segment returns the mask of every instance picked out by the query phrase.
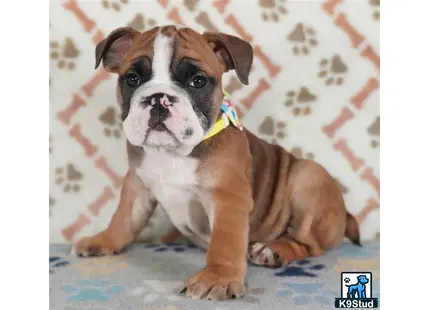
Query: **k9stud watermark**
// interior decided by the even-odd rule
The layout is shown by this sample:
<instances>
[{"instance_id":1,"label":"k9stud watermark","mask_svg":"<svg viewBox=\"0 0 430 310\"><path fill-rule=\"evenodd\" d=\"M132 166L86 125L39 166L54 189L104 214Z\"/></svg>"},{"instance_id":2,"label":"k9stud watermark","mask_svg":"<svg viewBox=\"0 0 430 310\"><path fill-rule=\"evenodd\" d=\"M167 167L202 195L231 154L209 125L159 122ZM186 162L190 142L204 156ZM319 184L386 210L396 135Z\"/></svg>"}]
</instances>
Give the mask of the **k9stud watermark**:
<instances>
[{"instance_id":1,"label":"k9stud watermark","mask_svg":"<svg viewBox=\"0 0 430 310\"><path fill-rule=\"evenodd\" d=\"M378 298L372 298L372 272L341 272L341 298L335 298L335 308L357 309L370 308L378 308Z\"/></svg>"}]
</instances>

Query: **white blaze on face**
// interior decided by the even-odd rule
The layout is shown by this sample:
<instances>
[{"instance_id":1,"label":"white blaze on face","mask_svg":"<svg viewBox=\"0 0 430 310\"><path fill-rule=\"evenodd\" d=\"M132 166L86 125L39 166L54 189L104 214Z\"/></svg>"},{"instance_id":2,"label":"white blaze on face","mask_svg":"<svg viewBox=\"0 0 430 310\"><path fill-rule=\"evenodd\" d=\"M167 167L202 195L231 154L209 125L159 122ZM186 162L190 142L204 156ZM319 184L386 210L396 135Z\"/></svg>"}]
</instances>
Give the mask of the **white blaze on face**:
<instances>
[{"instance_id":1,"label":"white blaze on face","mask_svg":"<svg viewBox=\"0 0 430 310\"><path fill-rule=\"evenodd\" d=\"M127 138L132 144L139 146L158 146L175 148L185 146L189 149L198 144L204 138L204 131L200 122L192 106L191 101L184 88L176 85L172 79L171 65L173 52L173 42L171 38L159 33L154 42L154 55L152 61L152 76L150 80L135 90L131 100L129 113L124 122L124 131ZM157 131L151 130L148 126L152 105L145 106L140 103L147 97L157 93L163 93L170 96L178 98L178 101L166 107L171 113L164 123L169 131Z\"/></svg>"},{"instance_id":2,"label":"white blaze on face","mask_svg":"<svg viewBox=\"0 0 430 310\"><path fill-rule=\"evenodd\" d=\"M154 42L154 55L152 63L152 67L153 77L151 81L158 84L171 85L170 71L170 67L172 59L172 38L159 34L156 38Z\"/></svg>"}]
</instances>

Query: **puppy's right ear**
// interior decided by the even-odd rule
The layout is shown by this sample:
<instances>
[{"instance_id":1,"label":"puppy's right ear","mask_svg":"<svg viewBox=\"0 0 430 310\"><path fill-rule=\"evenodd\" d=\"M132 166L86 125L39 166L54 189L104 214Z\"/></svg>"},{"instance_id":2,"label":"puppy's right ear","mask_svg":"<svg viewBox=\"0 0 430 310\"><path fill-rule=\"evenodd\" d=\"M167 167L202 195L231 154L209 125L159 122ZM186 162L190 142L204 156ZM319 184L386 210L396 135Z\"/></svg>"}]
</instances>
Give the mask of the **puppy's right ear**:
<instances>
[{"instance_id":1,"label":"puppy's right ear","mask_svg":"<svg viewBox=\"0 0 430 310\"><path fill-rule=\"evenodd\" d=\"M112 72L117 73L119 67L121 63L124 59L126 54L129 50L132 44L133 38L138 32L132 28L128 27L123 27L115 30L111 32L107 38L97 44L95 51L95 55L96 61L95 68L97 69L101 61L103 61L103 65L107 72Z\"/></svg>"}]
</instances>

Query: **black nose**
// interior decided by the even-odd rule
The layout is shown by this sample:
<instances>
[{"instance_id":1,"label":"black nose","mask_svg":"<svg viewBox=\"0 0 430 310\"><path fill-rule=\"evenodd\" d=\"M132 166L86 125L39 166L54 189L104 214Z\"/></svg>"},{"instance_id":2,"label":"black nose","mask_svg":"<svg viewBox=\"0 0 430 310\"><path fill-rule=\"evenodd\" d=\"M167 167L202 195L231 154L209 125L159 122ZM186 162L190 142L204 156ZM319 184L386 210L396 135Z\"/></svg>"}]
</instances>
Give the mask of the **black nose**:
<instances>
[{"instance_id":1,"label":"black nose","mask_svg":"<svg viewBox=\"0 0 430 310\"><path fill-rule=\"evenodd\" d=\"M170 115L170 110L169 112L168 107L177 101L175 97L162 93L156 93L152 95L147 97L146 97L142 104L151 106L150 115L148 122L148 126L152 129L158 131L162 131L166 130L164 122Z\"/></svg>"},{"instance_id":2,"label":"black nose","mask_svg":"<svg viewBox=\"0 0 430 310\"><path fill-rule=\"evenodd\" d=\"M152 105L150 106L162 105L163 107L167 107L172 105L177 102L178 102L178 97L169 95L164 93L155 93L151 95L146 97L145 97L142 103L145 106Z\"/></svg>"}]
</instances>

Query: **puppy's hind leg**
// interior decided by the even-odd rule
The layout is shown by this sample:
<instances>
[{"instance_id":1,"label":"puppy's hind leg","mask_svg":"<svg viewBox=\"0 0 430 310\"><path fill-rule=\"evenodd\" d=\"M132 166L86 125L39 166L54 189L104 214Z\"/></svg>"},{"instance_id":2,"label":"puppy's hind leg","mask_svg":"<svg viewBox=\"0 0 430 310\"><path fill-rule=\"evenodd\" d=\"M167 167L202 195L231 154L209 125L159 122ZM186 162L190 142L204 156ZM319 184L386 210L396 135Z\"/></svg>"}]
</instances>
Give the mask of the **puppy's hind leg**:
<instances>
[{"instance_id":1,"label":"puppy's hind leg","mask_svg":"<svg viewBox=\"0 0 430 310\"><path fill-rule=\"evenodd\" d=\"M276 268L294 261L305 259L310 256L310 254L307 246L300 243L287 235L284 235L279 238L271 242L261 243L257 242L250 245L248 249L248 261L255 265Z\"/></svg>"},{"instance_id":2,"label":"puppy's hind leg","mask_svg":"<svg viewBox=\"0 0 430 310\"><path fill-rule=\"evenodd\" d=\"M298 161L289 174L293 184L291 202L292 213L285 233L275 240L251 246L248 256L249 261L254 264L271 267L276 267L287 264L293 261L302 260L310 256L321 256L326 249L337 246L345 236L347 216L341 191L336 182L323 167L314 162L306 160Z\"/></svg>"},{"instance_id":3,"label":"puppy's hind leg","mask_svg":"<svg viewBox=\"0 0 430 310\"><path fill-rule=\"evenodd\" d=\"M266 243L254 242L250 243L248 247L247 258L250 263L257 266L262 266L272 268L277 268L282 266L282 262L281 258L278 253L274 252Z\"/></svg>"}]
</instances>

